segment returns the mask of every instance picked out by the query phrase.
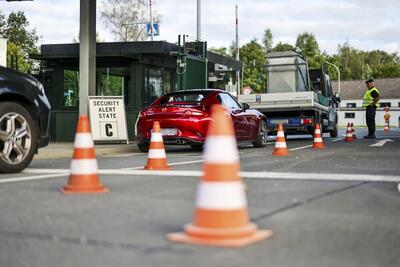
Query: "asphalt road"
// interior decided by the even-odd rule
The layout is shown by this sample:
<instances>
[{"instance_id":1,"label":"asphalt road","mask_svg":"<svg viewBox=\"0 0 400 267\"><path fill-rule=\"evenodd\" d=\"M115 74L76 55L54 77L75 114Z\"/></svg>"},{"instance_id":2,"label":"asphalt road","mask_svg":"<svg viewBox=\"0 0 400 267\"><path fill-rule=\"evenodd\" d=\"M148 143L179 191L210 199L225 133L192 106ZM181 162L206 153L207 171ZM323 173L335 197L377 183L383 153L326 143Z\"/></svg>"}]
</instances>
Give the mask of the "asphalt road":
<instances>
[{"instance_id":1,"label":"asphalt road","mask_svg":"<svg viewBox=\"0 0 400 267\"><path fill-rule=\"evenodd\" d=\"M69 158L35 160L23 174L0 175L0 266L195 266L305 266L310 267L333 266L400 266L400 195L396 182L381 182L386 178L392 181L400 181L400 131L396 129L387 134L378 129L378 140L357 139L355 143L345 143L342 139L325 137L326 149L317 151L310 148L313 139L308 137L290 136L287 141L290 155L286 157L275 157L271 155L274 146L273 138L267 148L257 149L245 144L240 145L241 170L245 173L243 179L247 186L247 194L250 217L261 229L270 229L275 233L271 239L240 249L231 249L177 244L169 242L165 237L168 233L180 231L185 223L192 221L196 185L199 178L184 171L200 171L202 167L202 154L180 146L167 148L168 159L175 171L166 176L138 171L146 163L146 155L133 152L98 157L99 166L102 171L101 180L112 192L103 195L64 196L58 191L67 181L66 173L70 163ZM370 146L385 139L392 140L381 146ZM359 129L357 133L359 137L365 134L365 129Z\"/></svg>"}]
</instances>

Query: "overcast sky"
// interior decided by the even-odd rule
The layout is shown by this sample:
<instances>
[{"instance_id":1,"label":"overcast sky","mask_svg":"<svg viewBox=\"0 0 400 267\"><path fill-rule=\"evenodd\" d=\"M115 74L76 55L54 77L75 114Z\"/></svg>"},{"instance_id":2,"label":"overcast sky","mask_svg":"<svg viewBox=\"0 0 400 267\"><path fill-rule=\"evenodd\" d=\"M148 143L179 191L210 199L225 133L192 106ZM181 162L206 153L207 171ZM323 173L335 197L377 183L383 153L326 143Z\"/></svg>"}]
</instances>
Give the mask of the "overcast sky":
<instances>
[{"instance_id":1,"label":"overcast sky","mask_svg":"<svg viewBox=\"0 0 400 267\"><path fill-rule=\"evenodd\" d=\"M293 44L298 34L306 31L314 33L320 46L321 51L326 51L331 54L336 52L337 46L348 40L352 46L365 50L381 49L390 52L400 52L400 0L246 0L202 0L202 39L208 41L208 47L228 46L235 37L235 4L239 4L239 28L240 44L246 43L254 38L262 39L262 35L265 28L271 28L274 38L274 43L281 41ZM25 12L31 24L42 37L41 43L68 43L79 34L79 0L35 0L31 2L8 2L0 0L0 10L4 13L21 10ZM176 42L178 34L187 34L191 36L196 36L196 0L156 0L154 6L155 11L162 16L161 29L161 35L154 39ZM105 41L114 41L113 37L99 20L97 27L101 39ZM102 0L98 0L98 9L100 9Z\"/></svg>"}]
</instances>

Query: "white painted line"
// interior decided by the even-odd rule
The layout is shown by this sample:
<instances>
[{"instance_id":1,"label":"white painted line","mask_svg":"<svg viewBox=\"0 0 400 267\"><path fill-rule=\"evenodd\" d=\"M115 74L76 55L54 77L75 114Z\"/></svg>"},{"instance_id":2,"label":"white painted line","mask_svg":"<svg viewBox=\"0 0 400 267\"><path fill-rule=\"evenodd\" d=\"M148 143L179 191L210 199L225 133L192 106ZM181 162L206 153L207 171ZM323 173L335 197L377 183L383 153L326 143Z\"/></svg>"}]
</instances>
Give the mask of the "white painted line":
<instances>
[{"instance_id":1,"label":"white painted line","mask_svg":"<svg viewBox=\"0 0 400 267\"><path fill-rule=\"evenodd\" d=\"M68 173L53 173L51 174L39 175L35 176L21 177L15 177L3 179L0 179L0 184L6 183L19 182L25 181L40 180L53 178L57 178L67 176L70 174Z\"/></svg>"},{"instance_id":2,"label":"white painted line","mask_svg":"<svg viewBox=\"0 0 400 267\"><path fill-rule=\"evenodd\" d=\"M180 162L172 163L168 163L168 166L175 166L189 164L204 162L204 160L194 160L192 161ZM122 168L122 170L139 170L144 168L144 164L143 166L134 167Z\"/></svg>"},{"instance_id":3,"label":"white painted line","mask_svg":"<svg viewBox=\"0 0 400 267\"><path fill-rule=\"evenodd\" d=\"M147 154L145 153L126 153L124 154L108 155L99 155L100 157L113 158L128 157L132 156L141 155L147 156Z\"/></svg>"},{"instance_id":4,"label":"white painted line","mask_svg":"<svg viewBox=\"0 0 400 267\"><path fill-rule=\"evenodd\" d=\"M357 181L380 182L400 182L400 176L382 175L374 175L352 174L323 173L302 173L280 172L240 172L240 176L245 178L262 179L292 180L307 180L330 181ZM140 170L99 170L99 173L104 174L134 175L162 176L181 177L200 177L203 175L203 171L162 171Z\"/></svg>"},{"instance_id":5,"label":"white painted line","mask_svg":"<svg viewBox=\"0 0 400 267\"><path fill-rule=\"evenodd\" d=\"M312 147L312 145L308 145L306 146L305 146L294 148L289 149L289 150L294 151L294 150L298 150L306 148Z\"/></svg>"},{"instance_id":6,"label":"white painted line","mask_svg":"<svg viewBox=\"0 0 400 267\"><path fill-rule=\"evenodd\" d=\"M336 142L344 139L345 138L342 137L338 138L330 141L335 142Z\"/></svg>"},{"instance_id":7,"label":"white painted line","mask_svg":"<svg viewBox=\"0 0 400 267\"><path fill-rule=\"evenodd\" d=\"M202 160L195 160L191 161L181 162L171 163L167 165L171 166L175 166L188 164L199 163L204 162L203 158Z\"/></svg>"},{"instance_id":8,"label":"white painted line","mask_svg":"<svg viewBox=\"0 0 400 267\"><path fill-rule=\"evenodd\" d=\"M38 173L42 174L59 173L65 173L69 174L70 173L70 169L40 169L32 168L28 168L21 172L31 174L38 174Z\"/></svg>"},{"instance_id":9,"label":"white painted line","mask_svg":"<svg viewBox=\"0 0 400 267\"><path fill-rule=\"evenodd\" d=\"M387 142L393 142L393 140L389 139L385 139L381 140L375 143L376 144L369 145L372 147L378 147L376 146L380 147L384 146Z\"/></svg>"},{"instance_id":10,"label":"white painted line","mask_svg":"<svg viewBox=\"0 0 400 267\"><path fill-rule=\"evenodd\" d=\"M349 174L327 173L304 173L282 172L240 172L240 176L245 178L262 179L293 180L306 180L329 181L356 181L379 182L400 182L400 176L388 175ZM118 175L130 175L153 176L187 177L201 177L204 173L201 171L195 171L173 170L163 171L122 169L105 169L99 170L99 174ZM39 172L46 173L50 173L52 174L45 175L26 177L4 179L0 180L0 183L6 181L22 181L66 176L70 173L64 171L66 169L26 169L31 173Z\"/></svg>"}]
</instances>

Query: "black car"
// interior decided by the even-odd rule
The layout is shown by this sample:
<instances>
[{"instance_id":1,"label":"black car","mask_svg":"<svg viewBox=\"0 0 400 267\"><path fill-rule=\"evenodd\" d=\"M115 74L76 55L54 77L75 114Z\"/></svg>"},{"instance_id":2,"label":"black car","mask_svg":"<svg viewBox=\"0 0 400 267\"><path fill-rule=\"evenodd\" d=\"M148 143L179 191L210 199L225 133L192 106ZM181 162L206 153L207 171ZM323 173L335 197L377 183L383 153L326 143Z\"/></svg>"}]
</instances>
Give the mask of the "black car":
<instances>
[{"instance_id":1,"label":"black car","mask_svg":"<svg viewBox=\"0 0 400 267\"><path fill-rule=\"evenodd\" d=\"M21 171L29 165L39 148L48 145L49 141L49 131L50 105L43 88L42 84L32 76L0 66L0 173L12 173Z\"/></svg>"}]
</instances>

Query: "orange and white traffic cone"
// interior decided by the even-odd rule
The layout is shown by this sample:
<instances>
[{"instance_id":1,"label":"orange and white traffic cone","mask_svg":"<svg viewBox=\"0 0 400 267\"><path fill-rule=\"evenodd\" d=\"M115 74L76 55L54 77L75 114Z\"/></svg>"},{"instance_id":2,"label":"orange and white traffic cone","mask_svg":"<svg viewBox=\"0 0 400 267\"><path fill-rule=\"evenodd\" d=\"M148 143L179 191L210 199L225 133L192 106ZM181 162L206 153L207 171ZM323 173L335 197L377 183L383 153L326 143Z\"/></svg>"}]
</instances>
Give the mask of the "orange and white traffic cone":
<instances>
[{"instance_id":1,"label":"orange and white traffic cone","mask_svg":"<svg viewBox=\"0 0 400 267\"><path fill-rule=\"evenodd\" d=\"M288 150L286 144L284 132L282 123L278 125L278 130L276 139L275 144L275 148L272 154L272 155L279 156L287 156L288 154Z\"/></svg>"},{"instance_id":2,"label":"orange and white traffic cone","mask_svg":"<svg viewBox=\"0 0 400 267\"><path fill-rule=\"evenodd\" d=\"M164 146L163 139L161 132L160 124L158 121L154 121L153 126L153 130L151 134L151 138L149 147L147 165L143 168L147 169L152 170L167 170L171 169L167 164L167 160Z\"/></svg>"},{"instance_id":3,"label":"orange and white traffic cone","mask_svg":"<svg viewBox=\"0 0 400 267\"><path fill-rule=\"evenodd\" d=\"M388 133L390 129L389 126L389 122L387 121L385 121L384 132L387 133Z\"/></svg>"},{"instance_id":4,"label":"orange and white traffic cone","mask_svg":"<svg viewBox=\"0 0 400 267\"><path fill-rule=\"evenodd\" d=\"M68 184L61 189L61 193L68 194L93 193L102 193L110 191L101 184L98 174L98 169L90 127L88 117L85 115L80 115L79 117L74 144L74 150L71 165L71 172L69 178Z\"/></svg>"},{"instance_id":5,"label":"orange and white traffic cone","mask_svg":"<svg viewBox=\"0 0 400 267\"><path fill-rule=\"evenodd\" d=\"M351 126L353 139L357 139L355 132L355 129L353 123L351 123Z\"/></svg>"},{"instance_id":6,"label":"orange and white traffic cone","mask_svg":"<svg viewBox=\"0 0 400 267\"><path fill-rule=\"evenodd\" d=\"M354 141L353 137L352 128L351 130L351 125L349 122L347 126L346 135L344 141L347 142L352 142Z\"/></svg>"},{"instance_id":7,"label":"orange and white traffic cone","mask_svg":"<svg viewBox=\"0 0 400 267\"><path fill-rule=\"evenodd\" d=\"M273 232L269 230L257 230L257 226L249 221L246 197L241 179L238 174L240 167L237 146L232 123L226 110L220 105L214 105L212 108L212 120L209 126L204 148L204 174L197 188L197 194L195 204L196 208L193 223L184 225L184 232L168 234L167 237L170 241L194 244L230 247L240 247L269 238Z\"/></svg>"},{"instance_id":8,"label":"orange and white traffic cone","mask_svg":"<svg viewBox=\"0 0 400 267\"><path fill-rule=\"evenodd\" d=\"M324 149L325 147L324 143L323 142L322 135L321 131L320 124L316 124L314 136L314 139L312 148L317 149Z\"/></svg>"}]
</instances>

